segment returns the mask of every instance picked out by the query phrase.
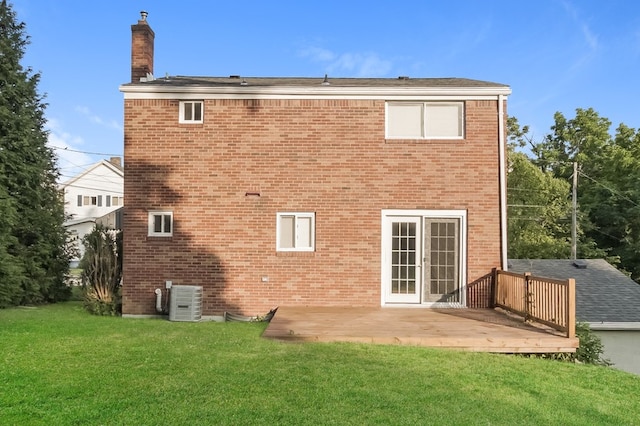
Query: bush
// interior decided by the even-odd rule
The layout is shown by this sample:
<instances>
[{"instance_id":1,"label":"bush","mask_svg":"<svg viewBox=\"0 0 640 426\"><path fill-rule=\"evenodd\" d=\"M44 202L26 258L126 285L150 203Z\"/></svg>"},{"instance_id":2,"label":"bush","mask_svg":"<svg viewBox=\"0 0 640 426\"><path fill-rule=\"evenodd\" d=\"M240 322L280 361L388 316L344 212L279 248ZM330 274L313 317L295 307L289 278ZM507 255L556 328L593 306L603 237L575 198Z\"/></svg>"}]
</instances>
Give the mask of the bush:
<instances>
[{"instance_id":1,"label":"bush","mask_svg":"<svg viewBox=\"0 0 640 426\"><path fill-rule=\"evenodd\" d=\"M82 239L85 247L85 253L80 263L84 298L84 306L90 312L97 315L118 315L121 311L121 303L120 288L122 273L122 233L97 223L93 230Z\"/></svg>"},{"instance_id":2,"label":"bush","mask_svg":"<svg viewBox=\"0 0 640 426\"><path fill-rule=\"evenodd\" d=\"M575 361L587 364L592 364L609 366L613 364L607 359L603 357L604 351L604 346L599 336L592 332L588 324L586 323L576 323L576 335L579 339L579 347L574 354Z\"/></svg>"},{"instance_id":3,"label":"bush","mask_svg":"<svg viewBox=\"0 0 640 426\"><path fill-rule=\"evenodd\" d=\"M554 353L532 354L524 354L525 357L533 357L556 360L588 364L607 366L612 366L612 362L604 357L604 346L599 336L592 332L588 324L580 322L576 324L576 336L579 340L579 346L575 353Z\"/></svg>"}]
</instances>

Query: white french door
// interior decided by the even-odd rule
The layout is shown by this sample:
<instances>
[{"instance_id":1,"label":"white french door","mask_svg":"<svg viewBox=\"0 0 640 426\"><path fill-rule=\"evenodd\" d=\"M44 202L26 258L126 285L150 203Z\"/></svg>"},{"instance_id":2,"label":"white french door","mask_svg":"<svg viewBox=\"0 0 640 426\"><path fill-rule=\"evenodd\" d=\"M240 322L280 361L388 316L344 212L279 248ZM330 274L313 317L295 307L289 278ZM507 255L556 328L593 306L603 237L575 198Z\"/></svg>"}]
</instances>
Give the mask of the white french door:
<instances>
[{"instance_id":1,"label":"white french door","mask_svg":"<svg viewBox=\"0 0 640 426\"><path fill-rule=\"evenodd\" d=\"M382 210L382 304L438 305L464 304L465 261L466 243L464 238L466 225L466 211L416 211Z\"/></svg>"},{"instance_id":2,"label":"white french door","mask_svg":"<svg viewBox=\"0 0 640 426\"><path fill-rule=\"evenodd\" d=\"M420 303L420 295L422 274L421 269L422 265L421 236L421 217L395 217L388 222L387 234L390 239L390 252L387 260L390 264L390 274L387 287L387 300L392 303Z\"/></svg>"}]
</instances>

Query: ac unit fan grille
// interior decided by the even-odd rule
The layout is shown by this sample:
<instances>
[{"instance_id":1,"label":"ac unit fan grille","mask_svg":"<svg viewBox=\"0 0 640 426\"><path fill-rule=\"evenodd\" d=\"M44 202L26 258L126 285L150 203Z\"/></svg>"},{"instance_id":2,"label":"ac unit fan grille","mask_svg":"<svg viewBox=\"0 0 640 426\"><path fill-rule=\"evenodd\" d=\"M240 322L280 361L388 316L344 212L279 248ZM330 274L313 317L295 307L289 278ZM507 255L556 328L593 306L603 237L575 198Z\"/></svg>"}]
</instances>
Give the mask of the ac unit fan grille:
<instances>
[{"instance_id":1,"label":"ac unit fan grille","mask_svg":"<svg viewBox=\"0 0 640 426\"><path fill-rule=\"evenodd\" d=\"M203 291L202 286L180 286L174 285L170 291L170 298L169 321L176 321L195 322L201 320L202 312L202 305Z\"/></svg>"}]
</instances>

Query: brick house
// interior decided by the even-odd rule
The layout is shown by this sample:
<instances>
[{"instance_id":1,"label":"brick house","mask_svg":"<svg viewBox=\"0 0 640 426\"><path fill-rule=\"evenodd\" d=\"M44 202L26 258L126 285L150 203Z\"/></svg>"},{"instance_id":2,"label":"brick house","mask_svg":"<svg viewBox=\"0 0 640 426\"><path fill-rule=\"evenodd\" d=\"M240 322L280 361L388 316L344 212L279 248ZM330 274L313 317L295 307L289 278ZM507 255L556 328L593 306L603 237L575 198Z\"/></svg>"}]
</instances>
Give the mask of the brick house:
<instances>
[{"instance_id":1,"label":"brick house","mask_svg":"<svg viewBox=\"0 0 640 426\"><path fill-rule=\"evenodd\" d=\"M506 267L505 135L506 99L511 92L507 85L459 78L351 78L153 77L154 35L144 15L132 28L132 81L119 87L124 94L125 180L123 314L127 316L155 315L155 289L164 289L166 283L203 286L202 314L215 317L228 312L256 315L276 306L468 306L467 284L483 279L494 268Z\"/></svg>"}]
</instances>

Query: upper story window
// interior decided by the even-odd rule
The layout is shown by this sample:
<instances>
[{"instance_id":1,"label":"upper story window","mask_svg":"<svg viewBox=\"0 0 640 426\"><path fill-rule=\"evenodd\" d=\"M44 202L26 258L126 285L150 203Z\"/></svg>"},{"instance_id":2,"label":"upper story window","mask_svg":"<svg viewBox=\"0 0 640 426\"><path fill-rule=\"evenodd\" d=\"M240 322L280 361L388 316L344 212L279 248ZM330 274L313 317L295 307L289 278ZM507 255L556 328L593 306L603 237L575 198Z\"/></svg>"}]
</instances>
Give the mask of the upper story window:
<instances>
[{"instance_id":1,"label":"upper story window","mask_svg":"<svg viewBox=\"0 0 640 426\"><path fill-rule=\"evenodd\" d=\"M188 123L192 124L197 123L203 123L203 101L180 101L180 107L179 123Z\"/></svg>"},{"instance_id":2,"label":"upper story window","mask_svg":"<svg viewBox=\"0 0 640 426\"><path fill-rule=\"evenodd\" d=\"M464 102L387 102L386 107L386 138L391 139L464 139Z\"/></svg>"},{"instance_id":3,"label":"upper story window","mask_svg":"<svg viewBox=\"0 0 640 426\"><path fill-rule=\"evenodd\" d=\"M277 213L276 233L276 246L277 251L313 251L315 247L315 213Z\"/></svg>"},{"instance_id":4,"label":"upper story window","mask_svg":"<svg viewBox=\"0 0 640 426\"><path fill-rule=\"evenodd\" d=\"M173 235L173 213L170 211L153 211L149 212L148 219L148 236L169 237Z\"/></svg>"}]
</instances>

